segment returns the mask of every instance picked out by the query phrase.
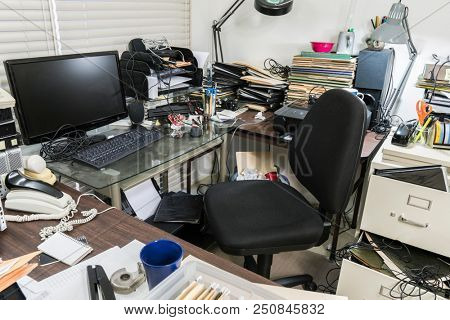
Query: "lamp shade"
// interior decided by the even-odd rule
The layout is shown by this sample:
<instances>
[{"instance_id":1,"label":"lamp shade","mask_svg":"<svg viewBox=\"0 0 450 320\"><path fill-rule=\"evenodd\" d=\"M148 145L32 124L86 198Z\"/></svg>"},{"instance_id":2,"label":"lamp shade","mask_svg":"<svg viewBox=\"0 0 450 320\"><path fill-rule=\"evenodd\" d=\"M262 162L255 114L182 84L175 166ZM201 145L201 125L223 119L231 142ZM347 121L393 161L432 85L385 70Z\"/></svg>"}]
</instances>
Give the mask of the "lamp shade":
<instances>
[{"instance_id":1,"label":"lamp shade","mask_svg":"<svg viewBox=\"0 0 450 320\"><path fill-rule=\"evenodd\" d=\"M293 0L255 0L255 7L257 11L263 14L270 16L280 16L284 15L288 13L292 10L293 4Z\"/></svg>"},{"instance_id":2,"label":"lamp shade","mask_svg":"<svg viewBox=\"0 0 450 320\"><path fill-rule=\"evenodd\" d=\"M387 43L396 44L408 44L408 35L406 30L405 30L403 22L406 17L406 6L401 3L397 3L392 6L389 16L385 22L372 33L371 39Z\"/></svg>"}]
</instances>

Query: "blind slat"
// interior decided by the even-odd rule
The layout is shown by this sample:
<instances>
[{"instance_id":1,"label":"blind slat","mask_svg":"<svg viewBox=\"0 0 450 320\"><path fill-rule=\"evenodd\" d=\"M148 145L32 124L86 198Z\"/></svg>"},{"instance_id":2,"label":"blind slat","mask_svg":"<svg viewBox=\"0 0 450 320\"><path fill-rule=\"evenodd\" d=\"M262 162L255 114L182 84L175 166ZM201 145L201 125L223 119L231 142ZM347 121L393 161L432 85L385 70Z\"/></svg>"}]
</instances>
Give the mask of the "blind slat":
<instances>
[{"instance_id":1,"label":"blind slat","mask_svg":"<svg viewBox=\"0 0 450 320\"><path fill-rule=\"evenodd\" d=\"M62 51L66 53L108 50L114 49L121 52L125 50L130 40L134 38L157 39L164 37L168 39L171 46L190 47L190 0L135 0L131 1L117 0L72 0L68 1L56 0L56 6Z\"/></svg>"},{"instance_id":2,"label":"blind slat","mask_svg":"<svg viewBox=\"0 0 450 320\"><path fill-rule=\"evenodd\" d=\"M34 0L20 1L16 0L12 1L4 0L0 2L0 87L9 90L7 79L3 64L4 60L46 56L55 54L53 39L52 21L48 0Z\"/></svg>"},{"instance_id":3,"label":"blind slat","mask_svg":"<svg viewBox=\"0 0 450 320\"><path fill-rule=\"evenodd\" d=\"M172 46L190 47L190 0L63 0L54 0L56 15L52 16L50 5L51 1L45 0L2 0L0 6L0 86L8 90L3 60L53 55L58 53L65 54L111 50L125 51L129 41L134 38L157 39L165 37ZM54 35L59 34L61 51L55 49L55 45Z\"/></svg>"}]
</instances>

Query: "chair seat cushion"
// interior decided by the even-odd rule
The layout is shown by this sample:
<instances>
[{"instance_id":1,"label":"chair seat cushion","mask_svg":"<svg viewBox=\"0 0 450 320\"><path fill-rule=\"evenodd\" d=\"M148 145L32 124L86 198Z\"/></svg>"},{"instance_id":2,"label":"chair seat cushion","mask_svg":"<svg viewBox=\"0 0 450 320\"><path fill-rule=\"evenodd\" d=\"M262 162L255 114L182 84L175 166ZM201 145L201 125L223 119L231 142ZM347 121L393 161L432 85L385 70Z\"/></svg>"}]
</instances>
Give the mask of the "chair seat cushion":
<instances>
[{"instance_id":1,"label":"chair seat cushion","mask_svg":"<svg viewBox=\"0 0 450 320\"><path fill-rule=\"evenodd\" d=\"M209 189L205 197L205 203L208 223L220 247L227 253L237 255L273 254L287 251L304 250L314 247L321 238L323 231L323 221L318 211L311 207L300 193L293 188L284 184L267 181L246 181L240 182L218 184Z\"/></svg>"}]
</instances>

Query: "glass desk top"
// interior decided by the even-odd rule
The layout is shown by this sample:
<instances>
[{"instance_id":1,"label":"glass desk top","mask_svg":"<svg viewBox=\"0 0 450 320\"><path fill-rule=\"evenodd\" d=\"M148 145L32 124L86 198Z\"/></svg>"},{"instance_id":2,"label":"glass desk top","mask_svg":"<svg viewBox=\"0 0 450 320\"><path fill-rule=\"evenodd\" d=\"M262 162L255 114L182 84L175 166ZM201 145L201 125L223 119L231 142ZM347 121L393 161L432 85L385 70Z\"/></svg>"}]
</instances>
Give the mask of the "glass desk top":
<instances>
[{"instance_id":1,"label":"glass desk top","mask_svg":"<svg viewBox=\"0 0 450 320\"><path fill-rule=\"evenodd\" d=\"M216 141L219 145L222 137L238 125L236 124L223 124L207 123L203 129L204 133L202 137L194 138L190 136L189 131L184 134L182 138L175 138L170 135L170 130L162 130L164 134L163 138L136 152L100 170L75 161L54 162L48 163L48 168L52 170L55 174L59 174L96 189L102 189L149 171L185 155L212 142ZM128 131L128 128L117 128L108 126L94 132L97 134L101 133L107 136L116 135ZM41 145L36 145L27 148L24 154L38 153Z\"/></svg>"}]
</instances>

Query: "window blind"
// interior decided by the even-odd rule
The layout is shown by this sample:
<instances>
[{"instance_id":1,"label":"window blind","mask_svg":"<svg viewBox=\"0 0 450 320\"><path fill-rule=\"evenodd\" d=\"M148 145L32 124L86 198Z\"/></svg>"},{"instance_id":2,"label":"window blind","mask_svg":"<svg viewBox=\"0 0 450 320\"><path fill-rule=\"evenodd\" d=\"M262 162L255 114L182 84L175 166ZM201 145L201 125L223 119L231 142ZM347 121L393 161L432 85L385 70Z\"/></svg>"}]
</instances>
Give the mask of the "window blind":
<instances>
[{"instance_id":1,"label":"window blind","mask_svg":"<svg viewBox=\"0 0 450 320\"><path fill-rule=\"evenodd\" d=\"M190 47L190 0L82 0L54 0L56 5L56 18L61 40L61 53L64 54L110 50L117 50L121 52L127 49L128 42L133 38L154 39L166 37L172 46Z\"/></svg>"},{"instance_id":2,"label":"window blind","mask_svg":"<svg viewBox=\"0 0 450 320\"><path fill-rule=\"evenodd\" d=\"M0 0L0 86L5 89L9 90L7 79L3 64L3 60L52 55L56 53L53 39L51 12L48 0L28 0L24 1L16 0Z\"/></svg>"}]
</instances>

